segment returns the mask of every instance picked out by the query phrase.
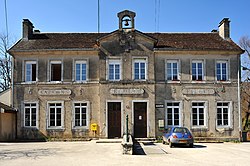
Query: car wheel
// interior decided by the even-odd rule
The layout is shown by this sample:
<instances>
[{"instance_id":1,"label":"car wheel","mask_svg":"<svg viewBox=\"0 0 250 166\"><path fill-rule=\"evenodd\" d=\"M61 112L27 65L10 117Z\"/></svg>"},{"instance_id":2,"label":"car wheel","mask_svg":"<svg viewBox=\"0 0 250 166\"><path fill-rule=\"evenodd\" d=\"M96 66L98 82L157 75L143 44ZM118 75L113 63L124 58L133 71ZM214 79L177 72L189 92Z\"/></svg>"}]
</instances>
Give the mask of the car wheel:
<instances>
[{"instance_id":1,"label":"car wheel","mask_svg":"<svg viewBox=\"0 0 250 166\"><path fill-rule=\"evenodd\" d=\"M173 147L173 143L171 142L169 142L169 147L172 148Z\"/></svg>"},{"instance_id":2,"label":"car wheel","mask_svg":"<svg viewBox=\"0 0 250 166\"><path fill-rule=\"evenodd\" d=\"M193 143L190 143L189 146L189 148L193 148Z\"/></svg>"}]
</instances>

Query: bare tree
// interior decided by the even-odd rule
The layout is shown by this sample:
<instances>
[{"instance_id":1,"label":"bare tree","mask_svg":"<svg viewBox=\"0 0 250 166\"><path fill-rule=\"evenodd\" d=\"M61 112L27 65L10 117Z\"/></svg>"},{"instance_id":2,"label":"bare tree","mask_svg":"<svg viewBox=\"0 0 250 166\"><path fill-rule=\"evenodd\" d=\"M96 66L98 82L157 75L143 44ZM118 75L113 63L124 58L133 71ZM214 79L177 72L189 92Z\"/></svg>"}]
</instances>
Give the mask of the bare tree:
<instances>
[{"instance_id":1,"label":"bare tree","mask_svg":"<svg viewBox=\"0 0 250 166\"><path fill-rule=\"evenodd\" d=\"M0 34L0 92L5 90L9 88L11 83L11 58L7 51L9 46L8 40L8 36L6 35Z\"/></svg>"},{"instance_id":2,"label":"bare tree","mask_svg":"<svg viewBox=\"0 0 250 166\"><path fill-rule=\"evenodd\" d=\"M250 114L250 75L250 40L249 36L244 36L239 39L239 44L245 51L245 55L248 55L242 57L242 74L241 93L241 98L242 114L243 126L243 130L249 130L250 128L250 120L249 122Z\"/></svg>"},{"instance_id":3,"label":"bare tree","mask_svg":"<svg viewBox=\"0 0 250 166\"><path fill-rule=\"evenodd\" d=\"M239 43L241 47L245 50L249 58L250 56L250 40L249 36L244 36L240 38Z\"/></svg>"}]
</instances>

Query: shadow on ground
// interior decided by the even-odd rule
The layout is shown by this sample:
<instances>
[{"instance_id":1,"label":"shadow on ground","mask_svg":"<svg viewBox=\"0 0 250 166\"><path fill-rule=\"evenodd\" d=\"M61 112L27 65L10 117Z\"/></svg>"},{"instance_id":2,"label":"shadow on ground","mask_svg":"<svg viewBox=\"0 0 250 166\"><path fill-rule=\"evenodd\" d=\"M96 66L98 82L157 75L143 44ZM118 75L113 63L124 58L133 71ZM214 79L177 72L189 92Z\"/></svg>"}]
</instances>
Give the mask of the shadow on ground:
<instances>
[{"instance_id":1,"label":"shadow on ground","mask_svg":"<svg viewBox=\"0 0 250 166\"><path fill-rule=\"evenodd\" d=\"M133 155L146 155L146 154L138 141L135 141L133 147Z\"/></svg>"}]
</instances>

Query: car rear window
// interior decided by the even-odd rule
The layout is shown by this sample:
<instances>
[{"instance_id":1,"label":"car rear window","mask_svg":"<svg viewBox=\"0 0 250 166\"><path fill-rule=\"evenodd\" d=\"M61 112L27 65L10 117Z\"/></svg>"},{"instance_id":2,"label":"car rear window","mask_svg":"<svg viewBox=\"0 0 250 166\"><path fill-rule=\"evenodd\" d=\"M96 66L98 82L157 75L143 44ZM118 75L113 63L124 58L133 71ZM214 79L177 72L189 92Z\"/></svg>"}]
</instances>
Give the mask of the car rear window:
<instances>
[{"instance_id":1,"label":"car rear window","mask_svg":"<svg viewBox=\"0 0 250 166\"><path fill-rule=\"evenodd\" d=\"M173 132L178 133L187 133L188 132L186 128L175 128L173 131Z\"/></svg>"}]
</instances>

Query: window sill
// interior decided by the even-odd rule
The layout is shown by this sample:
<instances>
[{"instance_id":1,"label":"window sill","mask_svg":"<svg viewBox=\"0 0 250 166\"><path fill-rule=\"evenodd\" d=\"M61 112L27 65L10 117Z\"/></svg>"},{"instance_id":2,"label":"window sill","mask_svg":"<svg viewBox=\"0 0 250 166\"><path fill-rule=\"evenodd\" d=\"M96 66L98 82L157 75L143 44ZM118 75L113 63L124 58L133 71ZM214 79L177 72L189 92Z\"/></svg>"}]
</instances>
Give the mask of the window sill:
<instances>
[{"instance_id":1,"label":"window sill","mask_svg":"<svg viewBox=\"0 0 250 166\"><path fill-rule=\"evenodd\" d=\"M233 130L233 128L229 126L216 126L216 130L220 132L228 131Z\"/></svg>"},{"instance_id":2,"label":"window sill","mask_svg":"<svg viewBox=\"0 0 250 166\"><path fill-rule=\"evenodd\" d=\"M74 127L73 126L72 131L85 131L89 129L89 127L87 126L83 126L85 127Z\"/></svg>"},{"instance_id":3,"label":"window sill","mask_svg":"<svg viewBox=\"0 0 250 166\"><path fill-rule=\"evenodd\" d=\"M230 84L232 82L230 81L216 81L217 84Z\"/></svg>"},{"instance_id":4,"label":"window sill","mask_svg":"<svg viewBox=\"0 0 250 166\"><path fill-rule=\"evenodd\" d=\"M74 81L73 84L87 84L89 82L85 81Z\"/></svg>"},{"instance_id":5,"label":"window sill","mask_svg":"<svg viewBox=\"0 0 250 166\"><path fill-rule=\"evenodd\" d=\"M47 84L63 84L63 81L48 81Z\"/></svg>"},{"instance_id":6,"label":"window sill","mask_svg":"<svg viewBox=\"0 0 250 166\"><path fill-rule=\"evenodd\" d=\"M209 128L206 126L192 126L191 129L196 130L197 129L198 130L202 129L207 130Z\"/></svg>"},{"instance_id":7,"label":"window sill","mask_svg":"<svg viewBox=\"0 0 250 166\"><path fill-rule=\"evenodd\" d=\"M200 81L192 80L191 83L200 84L208 83L204 80Z\"/></svg>"},{"instance_id":8,"label":"window sill","mask_svg":"<svg viewBox=\"0 0 250 166\"><path fill-rule=\"evenodd\" d=\"M46 129L48 130L46 131L54 131L52 130L59 131L65 131L65 128L61 127L50 127Z\"/></svg>"},{"instance_id":9,"label":"window sill","mask_svg":"<svg viewBox=\"0 0 250 166\"><path fill-rule=\"evenodd\" d=\"M36 81L32 81L28 82L21 82L21 84L36 84L38 82Z\"/></svg>"},{"instance_id":10,"label":"window sill","mask_svg":"<svg viewBox=\"0 0 250 166\"><path fill-rule=\"evenodd\" d=\"M166 80L166 83L175 84L180 84L182 82L179 80Z\"/></svg>"},{"instance_id":11,"label":"window sill","mask_svg":"<svg viewBox=\"0 0 250 166\"><path fill-rule=\"evenodd\" d=\"M23 126L24 129L40 129L36 126Z\"/></svg>"}]
</instances>

